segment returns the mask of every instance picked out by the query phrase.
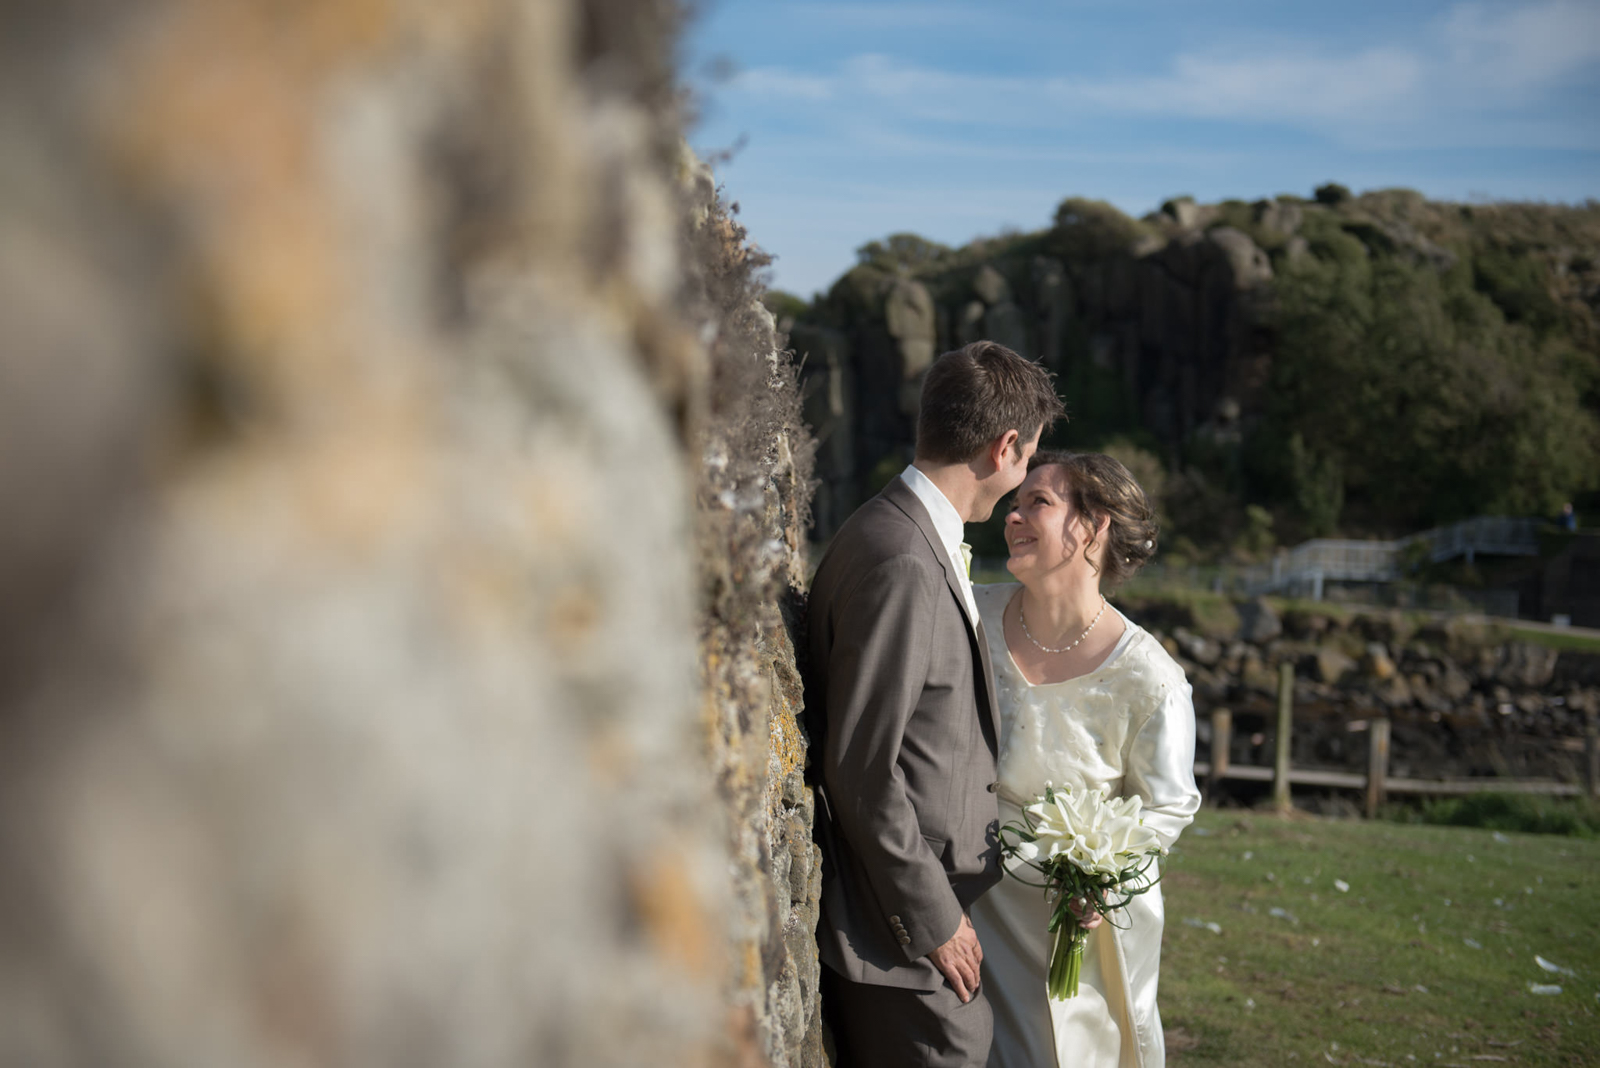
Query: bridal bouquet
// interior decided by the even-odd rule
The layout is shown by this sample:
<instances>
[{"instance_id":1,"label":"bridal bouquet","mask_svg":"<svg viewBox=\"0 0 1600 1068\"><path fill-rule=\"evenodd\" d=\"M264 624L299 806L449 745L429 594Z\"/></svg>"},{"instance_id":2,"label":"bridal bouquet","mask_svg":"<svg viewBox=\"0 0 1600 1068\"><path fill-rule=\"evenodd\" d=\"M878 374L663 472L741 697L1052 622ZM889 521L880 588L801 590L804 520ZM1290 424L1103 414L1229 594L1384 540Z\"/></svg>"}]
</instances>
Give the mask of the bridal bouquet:
<instances>
[{"instance_id":1,"label":"bridal bouquet","mask_svg":"<svg viewBox=\"0 0 1600 1068\"><path fill-rule=\"evenodd\" d=\"M1056 790L1048 784L1041 799L1023 809L1024 823L1009 822L1000 829L1001 853L1043 876L1037 884L1008 868L1013 876L1028 884L1042 887L1052 905L1049 930L1054 936L1049 968L1048 993L1057 1001L1076 996L1087 934L1070 905L1077 898L1110 920L1111 914L1156 884L1145 876L1157 856L1165 854L1154 831L1142 826L1140 797L1110 799L1106 790Z\"/></svg>"}]
</instances>

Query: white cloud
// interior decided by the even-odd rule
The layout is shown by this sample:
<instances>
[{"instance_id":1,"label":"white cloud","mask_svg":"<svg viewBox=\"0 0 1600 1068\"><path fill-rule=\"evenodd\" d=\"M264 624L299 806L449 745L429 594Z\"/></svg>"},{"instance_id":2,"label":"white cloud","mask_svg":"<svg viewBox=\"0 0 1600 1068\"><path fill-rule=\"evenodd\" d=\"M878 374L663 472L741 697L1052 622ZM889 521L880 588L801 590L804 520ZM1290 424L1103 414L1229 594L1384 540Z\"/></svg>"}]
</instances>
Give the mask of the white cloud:
<instances>
[{"instance_id":1,"label":"white cloud","mask_svg":"<svg viewBox=\"0 0 1600 1068\"><path fill-rule=\"evenodd\" d=\"M1554 106L1527 113L1563 81L1600 74L1600 3L1551 0L1511 7L1459 4L1434 26L1426 40L1408 45L1387 44L1332 54L1303 42L1258 47L1258 54L1186 53L1171 58L1165 71L1139 76L1098 79L1046 74L1014 75L955 71L910 63L877 52L855 55L824 75L770 67L748 71L735 80L735 90L794 102L841 103L891 119L1066 130L1085 119L1128 114L1290 125L1360 146L1484 145L1592 148L1600 145L1600 128L1591 109L1569 108L1565 119Z\"/></svg>"},{"instance_id":2,"label":"white cloud","mask_svg":"<svg viewBox=\"0 0 1600 1068\"><path fill-rule=\"evenodd\" d=\"M838 78L805 74L774 67L767 67L741 71L730 80L729 90L758 97L819 102L833 99L839 84Z\"/></svg>"},{"instance_id":3,"label":"white cloud","mask_svg":"<svg viewBox=\"0 0 1600 1068\"><path fill-rule=\"evenodd\" d=\"M810 21L860 28L894 28L982 24L992 26L998 13L984 4L926 3L872 3L808 2L784 5L793 16Z\"/></svg>"},{"instance_id":4,"label":"white cloud","mask_svg":"<svg viewBox=\"0 0 1600 1068\"><path fill-rule=\"evenodd\" d=\"M1556 0L1504 10L1477 3L1457 5L1440 25L1454 67L1475 72L1484 82L1508 89L1535 89L1557 82L1600 59L1600 4L1570 0Z\"/></svg>"},{"instance_id":5,"label":"white cloud","mask_svg":"<svg viewBox=\"0 0 1600 1068\"><path fill-rule=\"evenodd\" d=\"M1125 111L1261 121L1346 120L1392 109L1413 99L1424 78L1424 64L1416 55L1397 48L1378 48L1343 57L1288 55L1238 60L1195 56L1177 56L1172 74L1150 78L1078 86L1080 97L1102 107Z\"/></svg>"}]
</instances>

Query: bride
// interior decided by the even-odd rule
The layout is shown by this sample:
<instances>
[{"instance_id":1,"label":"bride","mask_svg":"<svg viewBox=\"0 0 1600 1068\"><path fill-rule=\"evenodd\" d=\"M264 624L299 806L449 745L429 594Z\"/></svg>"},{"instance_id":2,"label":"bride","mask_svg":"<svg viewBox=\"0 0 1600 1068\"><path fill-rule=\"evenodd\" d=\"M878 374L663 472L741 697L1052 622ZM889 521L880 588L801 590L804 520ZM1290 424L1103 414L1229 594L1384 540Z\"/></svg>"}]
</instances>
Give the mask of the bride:
<instances>
[{"instance_id":1,"label":"bride","mask_svg":"<svg viewBox=\"0 0 1600 1068\"><path fill-rule=\"evenodd\" d=\"M1144 493L1120 462L1105 455L1041 452L1035 455L1005 525L1010 571L1020 582L974 587L995 668L1002 727L997 788L1002 823L1021 820L1020 808L1042 794L1047 782L1076 789L1108 787L1112 797L1138 795L1144 802L1144 820L1169 848L1200 805L1193 775L1194 719L1189 686L1181 669L1153 637L1107 604L1101 588L1113 589L1153 555L1156 526ZM1007 877L974 904L970 913L983 948L982 981L995 1015L989 1068L1160 1068L1166 1058L1156 995L1164 911L1158 885L1109 918L1081 914L1089 931L1077 997L1061 1002L1047 998L1048 908L1042 890Z\"/></svg>"}]
</instances>

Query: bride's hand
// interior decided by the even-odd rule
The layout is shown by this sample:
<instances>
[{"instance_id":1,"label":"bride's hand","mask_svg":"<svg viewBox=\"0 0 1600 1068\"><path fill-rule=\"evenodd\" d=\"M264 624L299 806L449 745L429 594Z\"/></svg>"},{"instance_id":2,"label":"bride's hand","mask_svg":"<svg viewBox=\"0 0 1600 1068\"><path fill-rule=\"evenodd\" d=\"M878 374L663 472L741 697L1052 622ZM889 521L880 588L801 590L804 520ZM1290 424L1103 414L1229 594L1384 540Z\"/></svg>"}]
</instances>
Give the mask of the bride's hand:
<instances>
[{"instance_id":1,"label":"bride's hand","mask_svg":"<svg viewBox=\"0 0 1600 1068\"><path fill-rule=\"evenodd\" d=\"M1076 897L1069 903L1069 908L1083 929L1092 930L1100 925L1103 919L1102 914L1092 908L1084 897Z\"/></svg>"}]
</instances>

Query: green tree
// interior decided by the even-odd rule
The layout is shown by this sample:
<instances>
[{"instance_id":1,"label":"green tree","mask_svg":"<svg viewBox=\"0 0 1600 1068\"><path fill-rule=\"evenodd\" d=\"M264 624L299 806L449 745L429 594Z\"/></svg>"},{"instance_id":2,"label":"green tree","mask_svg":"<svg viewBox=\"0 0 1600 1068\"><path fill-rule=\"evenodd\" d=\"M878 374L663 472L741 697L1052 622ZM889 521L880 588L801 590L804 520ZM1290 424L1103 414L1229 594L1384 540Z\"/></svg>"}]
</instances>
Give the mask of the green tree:
<instances>
[{"instance_id":1,"label":"green tree","mask_svg":"<svg viewBox=\"0 0 1600 1068\"><path fill-rule=\"evenodd\" d=\"M1344 480L1340 465L1334 457L1314 455L1306 446L1302 435L1296 431L1289 439L1289 465L1295 503L1305 518L1312 536L1327 536L1335 531L1344 502Z\"/></svg>"},{"instance_id":2,"label":"green tree","mask_svg":"<svg viewBox=\"0 0 1600 1068\"><path fill-rule=\"evenodd\" d=\"M856 249L857 264L873 266L891 271L902 269L913 272L937 263L953 251L948 247L913 233L901 232L890 235L881 241L874 240Z\"/></svg>"},{"instance_id":3,"label":"green tree","mask_svg":"<svg viewBox=\"0 0 1600 1068\"><path fill-rule=\"evenodd\" d=\"M1312 244L1318 254L1280 274L1273 399L1257 446L1282 450L1287 489L1314 529L1331 529L1339 513L1339 496L1361 501L1400 522L1432 523L1481 512L1539 512L1553 509L1572 489L1593 486L1600 467L1600 422L1581 402L1593 358L1564 343L1541 341L1527 325L1508 322L1495 301L1475 289L1466 269L1446 273L1396 257L1359 255L1331 231Z\"/></svg>"},{"instance_id":4,"label":"green tree","mask_svg":"<svg viewBox=\"0 0 1600 1068\"><path fill-rule=\"evenodd\" d=\"M1125 254L1140 237L1153 231L1146 225L1127 216L1114 206L1104 201L1073 197L1062 201L1056 212L1050 243L1055 252L1070 261L1085 262L1102 260Z\"/></svg>"}]
</instances>

